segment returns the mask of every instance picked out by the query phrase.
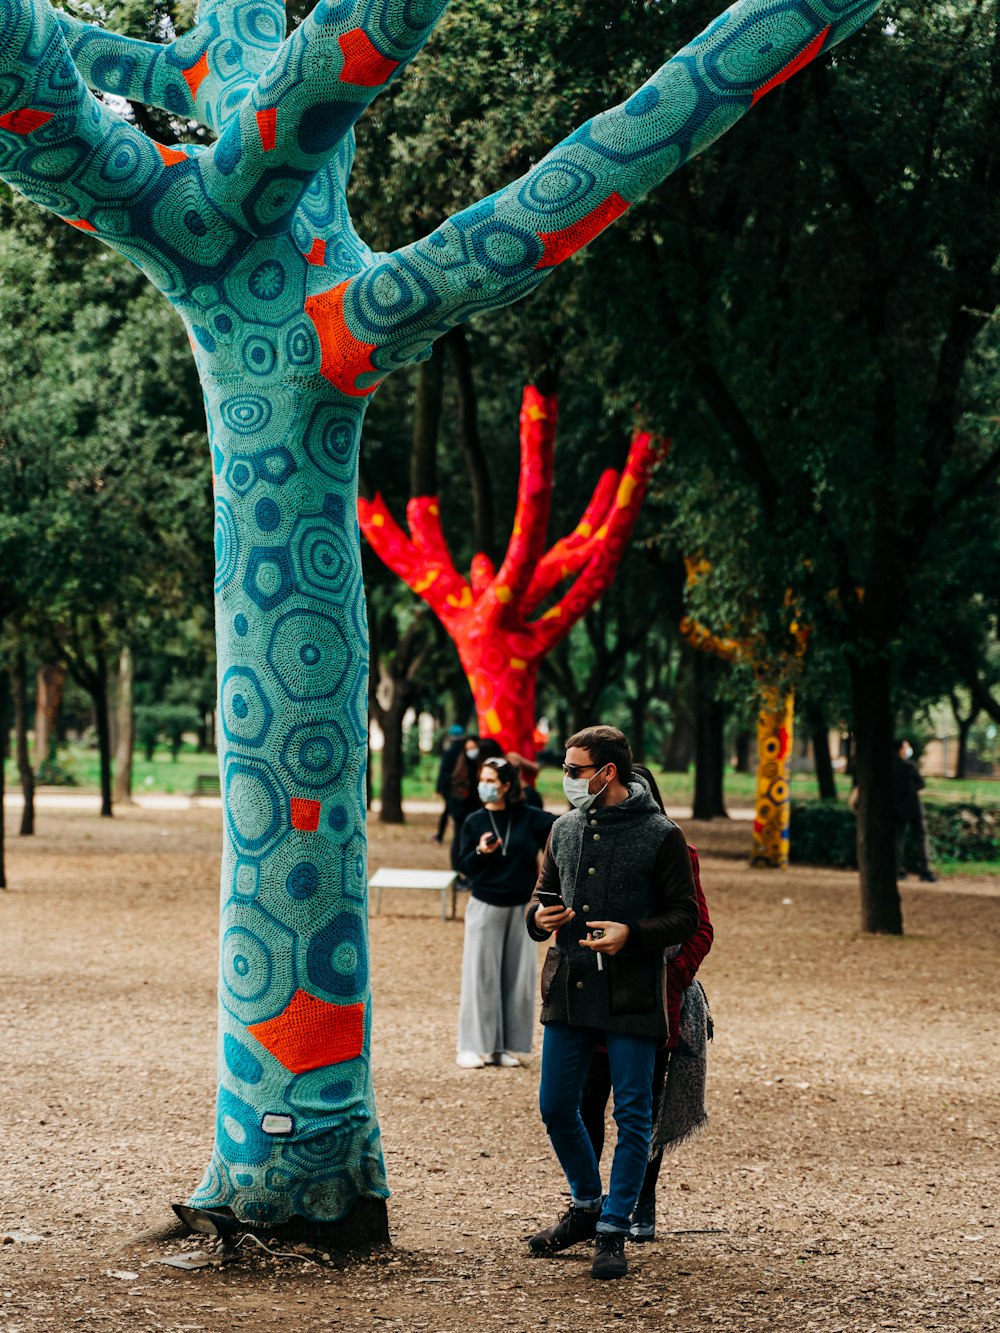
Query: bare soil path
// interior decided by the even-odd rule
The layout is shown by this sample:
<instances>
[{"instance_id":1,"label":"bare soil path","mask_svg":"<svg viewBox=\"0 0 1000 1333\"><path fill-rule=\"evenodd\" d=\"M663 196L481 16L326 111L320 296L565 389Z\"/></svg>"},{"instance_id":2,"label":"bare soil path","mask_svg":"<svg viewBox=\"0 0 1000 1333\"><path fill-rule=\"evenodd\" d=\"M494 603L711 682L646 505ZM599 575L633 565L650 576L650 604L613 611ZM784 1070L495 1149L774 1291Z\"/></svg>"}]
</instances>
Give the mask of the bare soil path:
<instances>
[{"instance_id":1,"label":"bare soil path","mask_svg":"<svg viewBox=\"0 0 1000 1333\"><path fill-rule=\"evenodd\" d=\"M717 943L702 973L718 1026L709 1059L709 1132L666 1164L661 1181L658 1241L630 1249L631 1275L620 1283L594 1284L584 1251L548 1261L529 1260L523 1238L563 1210L562 1181L536 1113L537 1067L461 1071L453 1064L462 925L440 922L436 894L386 893L381 917L372 919L376 1089L392 1187L393 1251L339 1267L250 1253L231 1266L187 1274L155 1262L186 1243L164 1237L169 1205L196 1185L210 1150L214 1087L218 810L126 810L111 823L76 810L45 810L36 839L18 841L8 813L10 892L0 895L0 1241L0 1331L262 1330L572 1331L602 1328L850 1333L887 1329L973 1333L1000 1330L1000 1234L995 1226L1000 1136L1000 901L992 881L952 880L947 887L906 887L904 940L858 936L855 876L800 868L781 875L749 870L738 856L749 834L745 826L689 827L700 846ZM403 829L372 828L372 865L443 866L445 853L427 840L434 816L419 814Z\"/></svg>"}]
</instances>

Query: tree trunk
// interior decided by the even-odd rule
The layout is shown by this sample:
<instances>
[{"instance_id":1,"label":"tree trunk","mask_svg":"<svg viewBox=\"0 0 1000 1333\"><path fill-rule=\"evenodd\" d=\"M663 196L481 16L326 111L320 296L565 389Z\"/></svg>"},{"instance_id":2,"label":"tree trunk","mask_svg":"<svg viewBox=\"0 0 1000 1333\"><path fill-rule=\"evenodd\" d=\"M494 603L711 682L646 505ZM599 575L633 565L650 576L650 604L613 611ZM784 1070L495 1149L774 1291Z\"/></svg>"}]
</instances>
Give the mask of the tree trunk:
<instances>
[{"instance_id":1,"label":"tree trunk","mask_svg":"<svg viewBox=\"0 0 1000 1333\"><path fill-rule=\"evenodd\" d=\"M66 667L60 664L42 666L36 674L36 707L34 756L36 769L48 760L55 759L57 740L57 727L66 677Z\"/></svg>"},{"instance_id":2,"label":"tree trunk","mask_svg":"<svg viewBox=\"0 0 1000 1333\"><path fill-rule=\"evenodd\" d=\"M816 708L810 708L808 715L816 776L820 798L826 800L837 800L837 790L832 760L829 745L829 730L826 719L821 710Z\"/></svg>"},{"instance_id":3,"label":"tree trunk","mask_svg":"<svg viewBox=\"0 0 1000 1333\"><path fill-rule=\"evenodd\" d=\"M379 720L383 733L383 748L381 754L381 807L378 822L386 824L402 824L406 822L402 805L403 763L403 720L407 706L407 692L401 688L399 682L394 682L393 698L389 706L379 709Z\"/></svg>"},{"instance_id":4,"label":"tree trunk","mask_svg":"<svg viewBox=\"0 0 1000 1333\"><path fill-rule=\"evenodd\" d=\"M671 730L663 748L662 761L664 769L669 772L687 773L694 756L695 744L695 716L694 693L695 651L682 641L678 667L674 685L672 709L673 719Z\"/></svg>"},{"instance_id":5,"label":"tree trunk","mask_svg":"<svg viewBox=\"0 0 1000 1333\"><path fill-rule=\"evenodd\" d=\"M111 817L113 813L112 800L112 756L111 752L107 665L102 651L95 653L95 668L88 691L92 699L98 743L100 770L101 807L100 811L101 817Z\"/></svg>"},{"instance_id":6,"label":"tree trunk","mask_svg":"<svg viewBox=\"0 0 1000 1333\"><path fill-rule=\"evenodd\" d=\"M630 701L630 708L631 720L629 737L635 760L639 763L645 763L646 735L646 722L649 699L644 696L637 696Z\"/></svg>"},{"instance_id":7,"label":"tree trunk","mask_svg":"<svg viewBox=\"0 0 1000 1333\"><path fill-rule=\"evenodd\" d=\"M792 745L794 717L794 695L790 693L782 698L776 689L769 687L765 694L758 720L758 752L753 847L750 862L752 866L786 870L789 860L789 835L790 813L789 768Z\"/></svg>"},{"instance_id":8,"label":"tree trunk","mask_svg":"<svg viewBox=\"0 0 1000 1333\"><path fill-rule=\"evenodd\" d=\"M443 380L443 347L437 342L429 359L421 364L418 375L410 463L410 495L415 496L428 496L437 494L437 448L441 415Z\"/></svg>"},{"instance_id":9,"label":"tree trunk","mask_svg":"<svg viewBox=\"0 0 1000 1333\"><path fill-rule=\"evenodd\" d=\"M34 775L29 756L27 718L28 717L26 656L23 647L17 646L11 679L14 707L16 761L23 795L23 805L19 836L31 836L34 832Z\"/></svg>"},{"instance_id":10,"label":"tree trunk","mask_svg":"<svg viewBox=\"0 0 1000 1333\"><path fill-rule=\"evenodd\" d=\"M477 399L465 329L460 325L444 337L452 356L460 402L460 437L472 490L474 535L477 548L492 559L496 557L494 534L495 529L492 482L485 453L479 436Z\"/></svg>"},{"instance_id":11,"label":"tree trunk","mask_svg":"<svg viewBox=\"0 0 1000 1333\"><path fill-rule=\"evenodd\" d=\"M860 880L862 929L867 932L903 934L901 906L896 875L892 758L893 722L890 669L886 661L874 659L850 663L853 720L856 749L855 768L858 787L857 824L857 845Z\"/></svg>"},{"instance_id":12,"label":"tree trunk","mask_svg":"<svg viewBox=\"0 0 1000 1333\"><path fill-rule=\"evenodd\" d=\"M958 731L958 743L954 774L954 778L958 780L966 778L968 763L968 740L974 721L973 716L966 719L957 719Z\"/></svg>"},{"instance_id":13,"label":"tree trunk","mask_svg":"<svg viewBox=\"0 0 1000 1333\"><path fill-rule=\"evenodd\" d=\"M723 795L724 751L724 706L714 697L717 674L715 661L699 654L695 662L696 702L695 737L695 783L692 818L700 820L710 820L718 817L727 818Z\"/></svg>"},{"instance_id":14,"label":"tree trunk","mask_svg":"<svg viewBox=\"0 0 1000 1333\"><path fill-rule=\"evenodd\" d=\"M132 768L135 739L134 694L134 662L131 648L126 646L120 651L116 701L116 714L117 718L114 775L114 798L116 802L132 804Z\"/></svg>"},{"instance_id":15,"label":"tree trunk","mask_svg":"<svg viewBox=\"0 0 1000 1333\"><path fill-rule=\"evenodd\" d=\"M752 733L748 730L741 728L737 734L735 742L736 757L734 764L734 772L748 775L751 771L752 739Z\"/></svg>"},{"instance_id":16,"label":"tree trunk","mask_svg":"<svg viewBox=\"0 0 1000 1333\"><path fill-rule=\"evenodd\" d=\"M9 751L8 706L8 675L6 669L0 668L0 890L6 890L7 884L5 861L5 826L4 809L6 761Z\"/></svg>"}]
</instances>

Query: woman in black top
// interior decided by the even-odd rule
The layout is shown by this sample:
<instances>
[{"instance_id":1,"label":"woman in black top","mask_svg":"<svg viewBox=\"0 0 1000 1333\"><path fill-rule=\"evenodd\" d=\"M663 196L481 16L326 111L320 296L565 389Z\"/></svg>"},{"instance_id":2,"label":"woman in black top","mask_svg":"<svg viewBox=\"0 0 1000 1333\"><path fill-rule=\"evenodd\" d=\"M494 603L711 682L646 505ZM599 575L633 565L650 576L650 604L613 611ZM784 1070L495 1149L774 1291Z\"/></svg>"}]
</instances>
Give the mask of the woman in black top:
<instances>
[{"instance_id":1,"label":"woman in black top","mask_svg":"<svg viewBox=\"0 0 1000 1333\"><path fill-rule=\"evenodd\" d=\"M471 897L466 911L457 1061L462 1068L480 1068L489 1063L510 1067L520 1064L512 1051L530 1052L534 1033L537 948L523 927L523 912L536 884L538 853L544 848L555 815L525 804L516 768L503 758L489 758L480 769L478 792L484 808L468 816L463 824L458 868L471 884Z\"/></svg>"}]
</instances>

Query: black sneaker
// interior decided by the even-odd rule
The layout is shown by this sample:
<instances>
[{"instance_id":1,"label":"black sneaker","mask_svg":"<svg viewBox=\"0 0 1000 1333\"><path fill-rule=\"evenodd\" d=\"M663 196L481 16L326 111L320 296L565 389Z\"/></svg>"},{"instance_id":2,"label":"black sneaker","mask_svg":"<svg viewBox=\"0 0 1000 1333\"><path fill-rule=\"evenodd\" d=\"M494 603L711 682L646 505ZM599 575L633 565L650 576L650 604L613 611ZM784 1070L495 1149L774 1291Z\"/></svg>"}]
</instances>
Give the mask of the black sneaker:
<instances>
[{"instance_id":1,"label":"black sneaker","mask_svg":"<svg viewBox=\"0 0 1000 1333\"><path fill-rule=\"evenodd\" d=\"M594 1239L596 1232L597 1224L600 1218L600 1207L589 1209L578 1208L572 1205L556 1224L537 1233L528 1239L529 1248L535 1256L550 1256L582 1241Z\"/></svg>"},{"instance_id":2,"label":"black sneaker","mask_svg":"<svg viewBox=\"0 0 1000 1333\"><path fill-rule=\"evenodd\" d=\"M938 876L934 873L929 871L920 875L921 882L934 883L938 882Z\"/></svg>"},{"instance_id":3,"label":"black sneaker","mask_svg":"<svg viewBox=\"0 0 1000 1333\"><path fill-rule=\"evenodd\" d=\"M625 1233L598 1233L595 1242L595 1255L591 1270L591 1277L599 1279L614 1279L623 1277L627 1274L628 1268L625 1256Z\"/></svg>"},{"instance_id":4,"label":"black sneaker","mask_svg":"<svg viewBox=\"0 0 1000 1333\"><path fill-rule=\"evenodd\" d=\"M655 1239L655 1195L648 1199L640 1197L632 1214L629 1235L632 1240L638 1242L651 1241Z\"/></svg>"}]
</instances>

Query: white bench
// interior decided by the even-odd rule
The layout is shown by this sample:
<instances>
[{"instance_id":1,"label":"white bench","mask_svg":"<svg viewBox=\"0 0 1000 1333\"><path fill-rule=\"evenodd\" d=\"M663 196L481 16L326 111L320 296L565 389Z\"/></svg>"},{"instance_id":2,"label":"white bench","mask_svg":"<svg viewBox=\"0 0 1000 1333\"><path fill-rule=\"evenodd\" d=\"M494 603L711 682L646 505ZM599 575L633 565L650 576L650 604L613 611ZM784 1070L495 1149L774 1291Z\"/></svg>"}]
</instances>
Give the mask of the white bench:
<instances>
[{"instance_id":1,"label":"white bench","mask_svg":"<svg viewBox=\"0 0 1000 1333\"><path fill-rule=\"evenodd\" d=\"M456 915L456 886L457 874L453 871L429 871L382 867L369 880L369 890L375 889L375 914L379 914L383 889L410 889L433 890L441 893L441 919L446 920L448 916L447 909L449 891L451 898L450 918L454 919Z\"/></svg>"}]
</instances>

